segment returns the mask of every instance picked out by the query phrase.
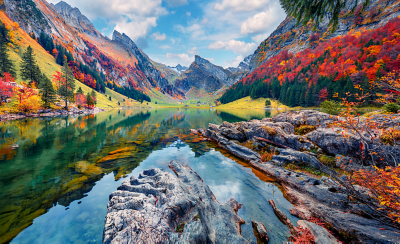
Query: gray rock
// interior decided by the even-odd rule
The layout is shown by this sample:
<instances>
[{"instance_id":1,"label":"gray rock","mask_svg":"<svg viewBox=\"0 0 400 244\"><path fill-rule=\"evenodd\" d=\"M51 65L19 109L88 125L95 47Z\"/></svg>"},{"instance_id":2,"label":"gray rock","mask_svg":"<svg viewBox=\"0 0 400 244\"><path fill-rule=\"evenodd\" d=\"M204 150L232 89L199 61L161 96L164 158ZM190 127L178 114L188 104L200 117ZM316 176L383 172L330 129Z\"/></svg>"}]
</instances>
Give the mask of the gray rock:
<instances>
[{"instance_id":1,"label":"gray rock","mask_svg":"<svg viewBox=\"0 0 400 244\"><path fill-rule=\"evenodd\" d=\"M338 240L324 228L311 222L303 220L299 220L297 223L298 227L300 226L309 230L312 235L314 236L315 240L315 244L339 244Z\"/></svg>"},{"instance_id":2,"label":"gray rock","mask_svg":"<svg viewBox=\"0 0 400 244\"><path fill-rule=\"evenodd\" d=\"M226 204L219 204L210 189L190 167L176 162L171 162L169 166L176 175L157 169L146 170L141 173L138 178L131 177L131 179L122 183L118 190L110 195L103 235L103 243L249 243L240 234L240 225L245 222L236 214L241 205L232 199ZM182 231L177 233L178 227L184 227Z\"/></svg>"}]
</instances>

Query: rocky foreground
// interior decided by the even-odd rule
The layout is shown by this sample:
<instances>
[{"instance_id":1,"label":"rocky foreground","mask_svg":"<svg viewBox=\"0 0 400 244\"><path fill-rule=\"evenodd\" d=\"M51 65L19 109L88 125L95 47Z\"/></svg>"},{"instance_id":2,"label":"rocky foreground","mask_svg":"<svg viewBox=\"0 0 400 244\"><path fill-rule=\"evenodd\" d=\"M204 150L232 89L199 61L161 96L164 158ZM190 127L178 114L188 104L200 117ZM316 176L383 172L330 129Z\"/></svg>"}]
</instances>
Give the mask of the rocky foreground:
<instances>
[{"instance_id":1,"label":"rocky foreground","mask_svg":"<svg viewBox=\"0 0 400 244\"><path fill-rule=\"evenodd\" d=\"M103 243L249 243L240 234L240 227L244 222L236 213L241 206L236 200L232 199L225 204L219 204L209 187L205 185L199 175L186 165L175 162L171 162L169 166L176 175L157 169L144 170L138 178L132 177L129 181L125 181L110 197L103 235Z\"/></svg>"},{"instance_id":2,"label":"rocky foreground","mask_svg":"<svg viewBox=\"0 0 400 244\"><path fill-rule=\"evenodd\" d=\"M225 122L221 125L210 124L208 129L192 130L193 133L199 133L217 143L219 147L223 148L240 158L246 161L255 168L272 177L284 187L287 195L296 207L291 210L291 214L306 221L312 218L320 218L329 229L335 231L346 242L375 243L400 243L400 231L384 225L376 219L360 217L365 212L369 212L367 207L352 201L341 189L341 184L327 177L320 179L309 174L299 173L285 168L284 166L290 163L320 169L325 166L318 159L318 154L336 155L336 166L348 171L361 168L368 168L368 165L359 165L350 160L346 160L346 155L354 158L361 157L366 149L375 145L363 145L359 137L353 133L344 138L341 128L332 128L327 125L341 118L315 111L286 112L273 118L268 118L261 120L252 120L247 122L229 123ZM295 129L302 125L313 126L311 131L303 136L295 134ZM389 147L394 158L398 161L400 157L400 147L381 144L380 147ZM268 161L261 159L261 155L254 149L260 149L273 152ZM396 115L388 125L383 124L380 126L389 126L398 125L400 117ZM385 122L383 115L376 115L372 120L379 122ZM253 149L240 145L249 142Z\"/></svg>"}]
</instances>

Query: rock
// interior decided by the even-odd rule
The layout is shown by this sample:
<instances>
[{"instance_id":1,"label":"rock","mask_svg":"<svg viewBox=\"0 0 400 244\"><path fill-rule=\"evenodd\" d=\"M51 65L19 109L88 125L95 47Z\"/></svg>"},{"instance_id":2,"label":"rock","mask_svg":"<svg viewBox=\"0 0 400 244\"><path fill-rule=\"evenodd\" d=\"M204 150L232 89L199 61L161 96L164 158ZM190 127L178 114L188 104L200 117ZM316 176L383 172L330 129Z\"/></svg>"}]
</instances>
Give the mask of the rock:
<instances>
[{"instance_id":1,"label":"rock","mask_svg":"<svg viewBox=\"0 0 400 244\"><path fill-rule=\"evenodd\" d=\"M219 204L210 189L190 167L173 161L169 166L176 175L157 169L145 170L137 178L133 177L119 186L117 191L111 194L103 233L103 243L249 243L240 234L240 225L245 222L236 214L241 205L232 199L226 204Z\"/></svg>"},{"instance_id":2,"label":"rock","mask_svg":"<svg viewBox=\"0 0 400 244\"><path fill-rule=\"evenodd\" d=\"M252 226L254 230L257 239L257 243L260 244L267 244L269 241L269 237L267 231L265 227L262 223L252 220Z\"/></svg>"},{"instance_id":3,"label":"rock","mask_svg":"<svg viewBox=\"0 0 400 244\"><path fill-rule=\"evenodd\" d=\"M303 220L299 220L297 223L298 227L300 226L309 230L312 235L314 236L315 240L315 244L339 244L338 240L324 228L314 223L307 221Z\"/></svg>"},{"instance_id":4,"label":"rock","mask_svg":"<svg viewBox=\"0 0 400 244\"><path fill-rule=\"evenodd\" d=\"M313 126L321 125L325 125L334 121L338 118L337 116L333 116L328 114L317 111L311 110L303 110L301 111L292 111L284 113L282 113L272 118L272 121L277 122L287 122L295 126L306 125L315 125Z\"/></svg>"},{"instance_id":5,"label":"rock","mask_svg":"<svg viewBox=\"0 0 400 244\"><path fill-rule=\"evenodd\" d=\"M272 161L278 164L278 165L282 166L287 163L304 163L317 169L319 169L321 165L321 164L318 159L314 156L303 152L297 151L290 149L284 149L276 148L277 151L278 149L279 155L273 155Z\"/></svg>"},{"instance_id":6,"label":"rock","mask_svg":"<svg viewBox=\"0 0 400 244\"><path fill-rule=\"evenodd\" d=\"M222 136L217 132L210 130L205 130L207 131L203 131L203 136L207 137L213 140L218 143L219 146L229 151L236 156L247 161L257 161L257 162L261 160L261 156L257 153L251 150L246 147L239 145L234 142L229 140Z\"/></svg>"}]
</instances>

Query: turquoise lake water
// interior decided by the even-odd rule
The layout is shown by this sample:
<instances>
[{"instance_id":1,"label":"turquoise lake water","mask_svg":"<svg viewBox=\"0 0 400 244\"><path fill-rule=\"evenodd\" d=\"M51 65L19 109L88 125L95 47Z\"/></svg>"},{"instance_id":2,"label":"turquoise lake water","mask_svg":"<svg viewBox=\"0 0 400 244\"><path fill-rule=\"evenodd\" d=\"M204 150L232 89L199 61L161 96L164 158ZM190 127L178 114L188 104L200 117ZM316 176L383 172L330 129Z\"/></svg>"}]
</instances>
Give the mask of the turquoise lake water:
<instances>
[{"instance_id":1,"label":"turquoise lake water","mask_svg":"<svg viewBox=\"0 0 400 244\"><path fill-rule=\"evenodd\" d=\"M245 115L219 111L211 109L153 109L151 110L114 110L91 116L31 119L7 122L0 124L1 137L0 154L0 243L101 243L105 217L110 193L116 190L121 183L132 175L136 176L145 169L156 167L169 171L168 163L173 160L186 163L202 177L205 183L209 186L220 203L226 203L230 198L234 198L243 205L237 214L247 222L242 227L242 235L252 243L256 243L251 224L251 220L261 221L268 230L272 244L287 241L288 229L277 219L267 201L272 198L277 205L295 224L297 219L289 215L289 209L293 207L284 197L278 186L267 177L208 142L200 141L188 132L192 128L205 128L210 123L220 124L224 121L232 122L257 118L261 119L270 115L262 112ZM20 146L13 149L14 144Z\"/></svg>"}]
</instances>

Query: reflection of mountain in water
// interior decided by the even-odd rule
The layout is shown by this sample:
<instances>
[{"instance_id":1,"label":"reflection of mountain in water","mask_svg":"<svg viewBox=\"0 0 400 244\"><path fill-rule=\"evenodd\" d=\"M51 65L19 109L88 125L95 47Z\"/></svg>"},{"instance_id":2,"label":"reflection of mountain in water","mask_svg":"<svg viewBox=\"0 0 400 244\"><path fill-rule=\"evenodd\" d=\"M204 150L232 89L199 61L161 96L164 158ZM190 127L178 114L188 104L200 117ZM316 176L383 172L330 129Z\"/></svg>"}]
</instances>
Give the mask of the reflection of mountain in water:
<instances>
[{"instance_id":1,"label":"reflection of mountain in water","mask_svg":"<svg viewBox=\"0 0 400 244\"><path fill-rule=\"evenodd\" d=\"M3 189L0 193L0 219L2 223L0 230L0 240L10 240L39 216L56 204L67 206L73 201L84 197L105 174L113 173L116 180L123 177L135 168L154 151L168 146L181 147L188 145L198 158L209 150L205 142L199 140L198 136L188 134L191 128L207 127L209 123L222 124L222 119L215 111L205 110L191 110L159 109L150 111L128 110L117 110L89 116L22 120L9 122L0 126L2 132L0 154L4 158L0 162L2 166L0 174L0 184ZM11 146L16 144L20 145L18 150L12 150Z\"/></svg>"}]
</instances>

